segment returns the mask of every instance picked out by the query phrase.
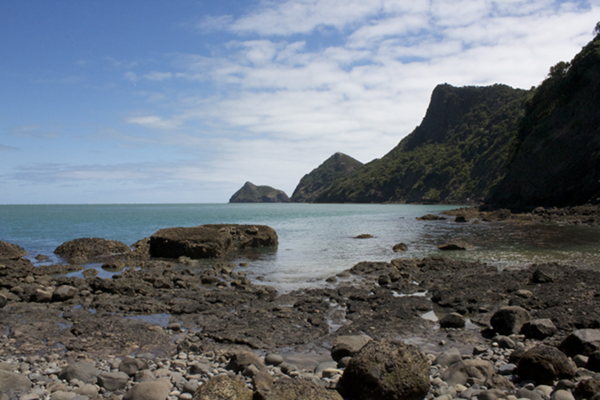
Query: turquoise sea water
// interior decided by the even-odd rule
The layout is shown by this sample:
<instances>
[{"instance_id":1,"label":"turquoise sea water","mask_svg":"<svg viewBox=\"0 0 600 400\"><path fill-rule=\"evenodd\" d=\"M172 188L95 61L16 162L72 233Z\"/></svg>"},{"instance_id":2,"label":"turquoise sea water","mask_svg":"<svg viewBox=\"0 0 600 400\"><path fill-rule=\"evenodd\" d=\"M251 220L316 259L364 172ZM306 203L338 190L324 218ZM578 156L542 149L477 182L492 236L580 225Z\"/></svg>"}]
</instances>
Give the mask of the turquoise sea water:
<instances>
[{"instance_id":1,"label":"turquoise sea water","mask_svg":"<svg viewBox=\"0 0 600 400\"><path fill-rule=\"evenodd\" d=\"M471 251L443 255L489 262L502 268L519 267L532 262L560 261L594 268L600 264L600 229L587 227L531 226L511 226L495 223L461 224L450 221L417 221L416 217L429 213L437 213L457 206L377 204L190 204L158 205L0 205L0 239L22 245L32 258L39 253L53 257L52 262L61 261L53 256L53 250L64 241L82 237L99 237L118 240L130 244L151 234L161 228L179 226L192 226L210 223L240 223L271 225L278 232L280 245L276 251L265 253L249 261L248 271L252 277L261 279L283 290L322 284L322 280L361 261L387 261L396 257L421 257L429 255L441 255L436 245L453 238L462 238L475 246ZM392 245L404 241L408 246L408 251L400 254L392 252ZM363 232L373 235L373 239L354 239Z\"/></svg>"}]
</instances>

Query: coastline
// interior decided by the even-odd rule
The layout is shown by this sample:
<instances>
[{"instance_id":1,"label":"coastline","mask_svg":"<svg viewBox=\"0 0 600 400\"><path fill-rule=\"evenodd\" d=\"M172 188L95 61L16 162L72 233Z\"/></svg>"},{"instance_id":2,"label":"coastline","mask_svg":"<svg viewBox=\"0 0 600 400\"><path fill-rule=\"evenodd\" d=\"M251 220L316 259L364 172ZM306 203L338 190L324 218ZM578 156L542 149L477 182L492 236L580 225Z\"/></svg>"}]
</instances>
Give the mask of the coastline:
<instances>
[{"instance_id":1,"label":"coastline","mask_svg":"<svg viewBox=\"0 0 600 400\"><path fill-rule=\"evenodd\" d=\"M557 346L576 329L600 329L600 299L596 294L600 283L600 272L556 264L540 265L521 270L500 270L484 264L443 258L395 259L388 262L364 262L327 279L328 287L278 294L275 289L248 281L244 267L217 260L212 266L199 268L196 260L182 258L175 260L149 258L142 252L102 259L105 268L123 271L111 279L98 278L95 270L84 271L81 278L63 275L77 267L73 265L34 267L28 260L18 257L1 261L2 293L6 301L0 311L3 334L0 349L3 370L28 379L30 399L41 398L51 392L73 393L90 398L120 398L142 382L141 377L117 375L122 364L131 357L144 373L169 389L168 399L190 399L198 386L216 376L239 374L256 396L260 391L259 372L267 371L271 388L288 377L301 386L307 379L326 391L322 396L337 395L336 389L349 360L336 362L329 356L339 338L367 335L375 341L401 341L419 346L431 362L429 398L470 398L495 393L496 397L514 396L532 382L519 378L512 354L542 344ZM499 335L490 328L493 315L503 306L527 308L532 320L551 319L557 331L543 340L526 337L519 331ZM454 364L444 361L442 355L455 354L458 350L461 361L493 362L489 379L500 377L494 385L488 382L453 383L446 373ZM59 379L66 366L90 359L97 372L92 383ZM578 376L570 378L574 388L584 377L598 378L598 374L586 369L577 353L572 360L579 365ZM450 314L466 328L441 326ZM252 360L242 368L231 363L243 353ZM120 377L118 385L109 379L107 373ZM561 389L556 380L548 394ZM273 365L273 357L284 364Z\"/></svg>"}]
</instances>

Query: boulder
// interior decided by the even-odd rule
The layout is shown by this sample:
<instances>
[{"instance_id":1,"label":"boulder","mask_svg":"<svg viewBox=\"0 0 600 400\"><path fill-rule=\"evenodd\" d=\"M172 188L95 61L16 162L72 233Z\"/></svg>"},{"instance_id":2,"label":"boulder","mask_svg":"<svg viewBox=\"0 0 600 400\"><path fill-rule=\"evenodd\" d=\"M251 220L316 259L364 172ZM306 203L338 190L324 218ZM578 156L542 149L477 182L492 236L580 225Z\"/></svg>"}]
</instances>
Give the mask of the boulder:
<instances>
[{"instance_id":1,"label":"boulder","mask_svg":"<svg viewBox=\"0 0 600 400\"><path fill-rule=\"evenodd\" d=\"M3 241L0 241L0 259L18 259L25 256L27 253L23 248L15 244Z\"/></svg>"},{"instance_id":2,"label":"boulder","mask_svg":"<svg viewBox=\"0 0 600 400\"><path fill-rule=\"evenodd\" d=\"M434 361L434 364L444 366L446 367L454 363L462 360L462 356L460 352L457 348L450 348L437 356Z\"/></svg>"},{"instance_id":3,"label":"boulder","mask_svg":"<svg viewBox=\"0 0 600 400\"><path fill-rule=\"evenodd\" d=\"M440 327L445 328L464 328L466 323L464 318L461 314L455 313L450 313L443 316L439 321Z\"/></svg>"},{"instance_id":4,"label":"boulder","mask_svg":"<svg viewBox=\"0 0 600 400\"><path fill-rule=\"evenodd\" d=\"M105 372L101 373L98 377L98 382L100 386L110 391L119 390L125 388L128 382L129 377L126 373L119 371L115 372Z\"/></svg>"},{"instance_id":5,"label":"boulder","mask_svg":"<svg viewBox=\"0 0 600 400\"><path fill-rule=\"evenodd\" d=\"M83 263L115 255L131 254L131 249L123 243L117 241L100 238L79 238L64 243L55 249L54 253L66 260L72 263Z\"/></svg>"},{"instance_id":6,"label":"boulder","mask_svg":"<svg viewBox=\"0 0 600 400\"><path fill-rule=\"evenodd\" d=\"M574 391L575 398L579 400L584 399L597 399L600 395L600 376L595 378L585 379L580 381L575 388Z\"/></svg>"},{"instance_id":7,"label":"boulder","mask_svg":"<svg viewBox=\"0 0 600 400\"><path fill-rule=\"evenodd\" d=\"M308 399L331 400L343 400L339 393L334 390L329 390L322 386L321 386L314 382L304 379L296 379L284 378L275 382L267 393L256 396L260 400L303 400Z\"/></svg>"},{"instance_id":8,"label":"boulder","mask_svg":"<svg viewBox=\"0 0 600 400\"><path fill-rule=\"evenodd\" d=\"M143 359L129 357L125 357L120 363L118 367L118 370L130 376L134 376L138 371L148 368L147 364Z\"/></svg>"},{"instance_id":9,"label":"boulder","mask_svg":"<svg viewBox=\"0 0 600 400\"><path fill-rule=\"evenodd\" d=\"M525 335L526 338L533 339L542 340L548 337L553 335L557 332L557 328L554 324L550 319L536 319L524 323L521 329L521 334Z\"/></svg>"},{"instance_id":10,"label":"boulder","mask_svg":"<svg viewBox=\"0 0 600 400\"><path fill-rule=\"evenodd\" d=\"M572 357L578 354L589 355L594 352L600 350L600 329L580 329L574 331L562 341L559 347L564 353Z\"/></svg>"},{"instance_id":11,"label":"boulder","mask_svg":"<svg viewBox=\"0 0 600 400\"><path fill-rule=\"evenodd\" d=\"M253 366L260 371L265 369L265 366L261 358L251 351L243 350L232 352L230 360L226 368L235 372L241 372L243 373L248 370L249 367Z\"/></svg>"},{"instance_id":12,"label":"boulder","mask_svg":"<svg viewBox=\"0 0 600 400\"><path fill-rule=\"evenodd\" d=\"M77 379L85 383L96 383L99 372L93 363L84 361L79 361L68 365L59 373L58 377L65 380L70 381L74 379Z\"/></svg>"},{"instance_id":13,"label":"boulder","mask_svg":"<svg viewBox=\"0 0 600 400\"><path fill-rule=\"evenodd\" d=\"M8 300L6 296L0 293L0 308L2 308L7 304Z\"/></svg>"},{"instance_id":14,"label":"boulder","mask_svg":"<svg viewBox=\"0 0 600 400\"><path fill-rule=\"evenodd\" d=\"M52 297L53 300L58 301L65 301L71 299L76 295L78 291L75 287L68 285L59 285L54 291Z\"/></svg>"},{"instance_id":15,"label":"boulder","mask_svg":"<svg viewBox=\"0 0 600 400\"><path fill-rule=\"evenodd\" d=\"M166 400L171 390L171 383L167 380L158 380L154 381L150 381L138 383L134 386L124 395L123 400Z\"/></svg>"},{"instance_id":16,"label":"boulder","mask_svg":"<svg viewBox=\"0 0 600 400\"><path fill-rule=\"evenodd\" d=\"M5 394L10 396L14 395L23 394L29 391L32 387L32 383L26 376L7 371L0 369L0 395Z\"/></svg>"},{"instance_id":17,"label":"boulder","mask_svg":"<svg viewBox=\"0 0 600 400\"><path fill-rule=\"evenodd\" d=\"M561 389L554 391L551 395L550 399L553 400L575 400L574 396L573 395L570 391L562 389Z\"/></svg>"},{"instance_id":18,"label":"boulder","mask_svg":"<svg viewBox=\"0 0 600 400\"><path fill-rule=\"evenodd\" d=\"M526 351L521 357L517 366L517 372L522 380L531 380L539 384L552 385L555 380L565 378L571 378L575 376L576 372L576 367L570 359L565 354L555 347L544 345L538 345Z\"/></svg>"},{"instance_id":19,"label":"boulder","mask_svg":"<svg viewBox=\"0 0 600 400\"><path fill-rule=\"evenodd\" d=\"M265 356L265 364L268 365L272 365L276 366L279 365L284 362L284 361L283 357L279 354L275 353L270 353Z\"/></svg>"},{"instance_id":20,"label":"boulder","mask_svg":"<svg viewBox=\"0 0 600 400\"><path fill-rule=\"evenodd\" d=\"M150 237L150 253L151 257L178 258L183 256L194 259L223 257L227 254L252 248L277 246L278 240L275 230L267 226L261 225L245 225L223 224L221 225L206 225L184 228L168 228L159 230Z\"/></svg>"},{"instance_id":21,"label":"boulder","mask_svg":"<svg viewBox=\"0 0 600 400\"><path fill-rule=\"evenodd\" d=\"M592 371L596 372L600 372L600 351L596 351L596 352L590 354L585 367L589 370Z\"/></svg>"},{"instance_id":22,"label":"boulder","mask_svg":"<svg viewBox=\"0 0 600 400\"><path fill-rule=\"evenodd\" d=\"M429 378L429 362L426 356L415 347L400 342L394 343L387 341L370 341L351 359L339 382L339 390L344 397L350 399L373 400L420 400L425 397L430 387Z\"/></svg>"},{"instance_id":23,"label":"boulder","mask_svg":"<svg viewBox=\"0 0 600 400\"><path fill-rule=\"evenodd\" d=\"M538 268L536 269L535 269L531 276L530 281L531 283L540 284L548 283L553 282L553 278Z\"/></svg>"},{"instance_id":24,"label":"boulder","mask_svg":"<svg viewBox=\"0 0 600 400\"><path fill-rule=\"evenodd\" d=\"M236 376L220 375L212 378L200 386L194 395L192 400L229 400L233 399L240 400L253 400L253 392L247 387L242 379Z\"/></svg>"},{"instance_id":25,"label":"boulder","mask_svg":"<svg viewBox=\"0 0 600 400\"><path fill-rule=\"evenodd\" d=\"M333 345L331 351L331 356L337 363L343 358L348 356L352 357L362 349L366 344L372 340L372 338L366 335L346 335L342 336L337 336L334 340Z\"/></svg>"},{"instance_id":26,"label":"boulder","mask_svg":"<svg viewBox=\"0 0 600 400\"><path fill-rule=\"evenodd\" d=\"M507 306L501 308L494 313L490 321L492 327L498 334L507 335L520 332L522 325L530 319L530 315L528 311L521 307L517 306Z\"/></svg>"},{"instance_id":27,"label":"boulder","mask_svg":"<svg viewBox=\"0 0 600 400\"><path fill-rule=\"evenodd\" d=\"M492 378L495 374L493 365L489 361L477 359L468 359L456 362L450 365L442 374L442 379L450 385L465 385L468 381L481 385L485 385L492 380Z\"/></svg>"}]
</instances>

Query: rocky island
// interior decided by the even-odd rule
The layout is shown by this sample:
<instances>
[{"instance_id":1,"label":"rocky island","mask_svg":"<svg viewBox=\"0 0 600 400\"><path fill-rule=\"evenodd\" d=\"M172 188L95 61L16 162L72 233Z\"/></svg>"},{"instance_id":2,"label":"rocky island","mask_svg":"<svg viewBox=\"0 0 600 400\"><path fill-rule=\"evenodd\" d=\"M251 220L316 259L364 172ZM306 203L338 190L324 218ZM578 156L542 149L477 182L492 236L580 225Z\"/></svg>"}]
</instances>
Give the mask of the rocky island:
<instances>
[{"instance_id":1,"label":"rocky island","mask_svg":"<svg viewBox=\"0 0 600 400\"><path fill-rule=\"evenodd\" d=\"M257 186L250 182L246 182L237 192L232 195L229 201L231 203L263 203L286 202L290 202L289 197L282 191L269 186Z\"/></svg>"}]
</instances>

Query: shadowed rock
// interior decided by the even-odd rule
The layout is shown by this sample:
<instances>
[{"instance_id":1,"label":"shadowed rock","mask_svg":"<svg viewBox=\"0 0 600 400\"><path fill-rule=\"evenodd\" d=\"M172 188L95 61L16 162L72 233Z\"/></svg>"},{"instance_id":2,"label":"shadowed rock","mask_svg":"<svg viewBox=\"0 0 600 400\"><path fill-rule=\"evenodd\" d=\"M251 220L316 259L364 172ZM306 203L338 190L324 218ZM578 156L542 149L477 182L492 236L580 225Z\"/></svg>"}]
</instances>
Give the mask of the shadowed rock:
<instances>
[{"instance_id":1,"label":"shadowed rock","mask_svg":"<svg viewBox=\"0 0 600 400\"><path fill-rule=\"evenodd\" d=\"M538 345L524 353L518 363L518 374L522 380L531 380L539 384L543 384L552 385L554 380L564 378L572 378L576 372L576 367L566 355L555 347L544 345Z\"/></svg>"},{"instance_id":2,"label":"shadowed rock","mask_svg":"<svg viewBox=\"0 0 600 400\"><path fill-rule=\"evenodd\" d=\"M15 244L9 243L8 242L0 241L0 259L17 259L21 257L24 257L27 253L23 248Z\"/></svg>"},{"instance_id":3,"label":"shadowed rock","mask_svg":"<svg viewBox=\"0 0 600 400\"><path fill-rule=\"evenodd\" d=\"M150 253L152 257L177 258L184 256L194 259L223 257L229 253L255 248L276 246L278 242L277 234L274 229L263 225L246 225L224 224L222 225L204 225L196 227L190 227L168 228L159 230L150 237Z\"/></svg>"}]
</instances>

